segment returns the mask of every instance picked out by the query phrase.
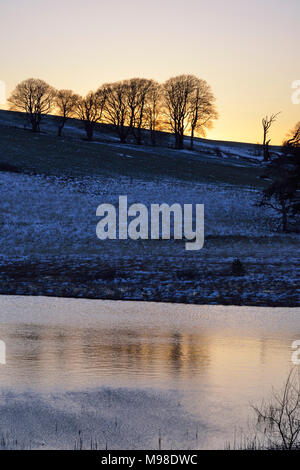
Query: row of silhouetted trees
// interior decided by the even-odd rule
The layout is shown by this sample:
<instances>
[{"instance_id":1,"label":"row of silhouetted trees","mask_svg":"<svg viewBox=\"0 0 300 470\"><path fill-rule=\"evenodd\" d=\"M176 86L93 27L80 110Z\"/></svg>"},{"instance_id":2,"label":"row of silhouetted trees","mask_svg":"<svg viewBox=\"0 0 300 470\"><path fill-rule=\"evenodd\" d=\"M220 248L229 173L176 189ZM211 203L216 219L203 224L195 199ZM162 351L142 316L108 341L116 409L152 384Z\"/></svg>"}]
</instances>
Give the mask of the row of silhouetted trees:
<instances>
[{"instance_id":1,"label":"row of silhouetted trees","mask_svg":"<svg viewBox=\"0 0 300 470\"><path fill-rule=\"evenodd\" d=\"M95 91L91 91L84 97L77 95L71 90L56 90L43 80L31 78L23 81L18 84L8 100L12 110L25 112L33 131L39 132L42 119L46 114L53 113L58 115L58 135L62 135L64 125L69 118L77 118L82 121L88 140L92 140L96 125L102 123L111 125L122 143L125 143L129 134L133 135L137 144L141 144L144 128L150 131L152 144L155 145L156 131L160 130L170 132L174 135L176 148L183 148L184 135L190 134L190 145L193 149L193 140L195 135L205 135L205 131L212 126L213 121L218 117L215 105L215 98L207 82L193 75L181 75L169 79L163 85L151 79L136 78L104 84Z\"/></svg>"}]
</instances>

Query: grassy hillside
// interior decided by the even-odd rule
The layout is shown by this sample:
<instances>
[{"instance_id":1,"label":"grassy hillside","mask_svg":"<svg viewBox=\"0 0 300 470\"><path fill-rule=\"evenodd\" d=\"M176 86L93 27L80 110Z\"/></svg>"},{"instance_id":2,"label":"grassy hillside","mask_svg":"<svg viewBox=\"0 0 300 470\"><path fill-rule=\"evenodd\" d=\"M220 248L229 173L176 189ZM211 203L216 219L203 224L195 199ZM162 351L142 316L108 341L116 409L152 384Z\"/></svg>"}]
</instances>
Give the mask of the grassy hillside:
<instances>
[{"instance_id":1,"label":"grassy hillside","mask_svg":"<svg viewBox=\"0 0 300 470\"><path fill-rule=\"evenodd\" d=\"M178 151L163 147L140 147L129 144L122 145L117 143L90 142L69 137L59 138L51 134L34 134L29 131L19 129L0 127L1 152L0 157L0 164L3 169L10 165L18 171L48 175L75 177L82 176L95 176L100 175L115 176L119 174L134 177L152 178L157 177L174 177L181 180L209 182L217 182L240 185L261 186L263 181L259 177L263 170L257 163L245 162L242 166L238 166L236 161L230 158L225 160L214 155L209 155L203 151L192 152L186 151Z\"/></svg>"}]
</instances>

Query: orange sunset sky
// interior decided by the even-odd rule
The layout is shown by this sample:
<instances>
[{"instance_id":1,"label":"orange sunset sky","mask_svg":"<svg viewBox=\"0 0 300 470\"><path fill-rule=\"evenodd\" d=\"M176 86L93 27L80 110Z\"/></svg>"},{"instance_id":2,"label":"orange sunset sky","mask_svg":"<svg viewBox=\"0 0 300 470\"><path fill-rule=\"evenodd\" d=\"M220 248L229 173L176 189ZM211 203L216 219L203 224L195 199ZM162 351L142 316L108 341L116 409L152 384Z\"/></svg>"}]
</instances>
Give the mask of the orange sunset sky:
<instances>
[{"instance_id":1,"label":"orange sunset sky","mask_svg":"<svg viewBox=\"0 0 300 470\"><path fill-rule=\"evenodd\" d=\"M262 138L261 119L265 114L282 112L271 133L273 144L281 143L288 130L300 120L300 106L292 103L292 83L300 78L299 52L300 36L299 28L300 0L180 0L116 0L112 1L94 0L0 0L1 80L5 81L8 95L19 81L31 77L41 78L58 88L70 88L79 93L83 94L105 82L138 76L155 79L162 82L171 76L184 73L194 74L208 81L217 99L217 106L220 116L213 129L209 131L207 137L214 139L260 142Z\"/></svg>"}]
</instances>

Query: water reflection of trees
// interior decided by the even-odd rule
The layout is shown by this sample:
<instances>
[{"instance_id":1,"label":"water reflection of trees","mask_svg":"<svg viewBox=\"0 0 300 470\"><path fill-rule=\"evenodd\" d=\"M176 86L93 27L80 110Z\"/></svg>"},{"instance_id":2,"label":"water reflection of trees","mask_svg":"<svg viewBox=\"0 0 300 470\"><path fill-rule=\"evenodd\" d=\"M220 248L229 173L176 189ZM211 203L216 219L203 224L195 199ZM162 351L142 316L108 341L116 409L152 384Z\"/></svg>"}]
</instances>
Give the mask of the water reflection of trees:
<instances>
[{"instance_id":1,"label":"water reflection of trees","mask_svg":"<svg viewBox=\"0 0 300 470\"><path fill-rule=\"evenodd\" d=\"M47 377L64 374L66 378L74 374L93 374L97 376L117 375L135 376L139 375L150 378L164 376L164 381L169 376L180 379L185 377L189 377L198 372L204 373L210 362L210 339L208 335L189 332L182 332L178 329L162 330L151 328L147 329L123 328L88 329L78 328L58 327L43 325L11 325L8 333L14 346L11 357L11 366L18 369L26 368L32 377L44 381Z\"/></svg>"},{"instance_id":2,"label":"water reflection of trees","mask_svg":"<svg viewBox=\"0 0 300 470\"><path fill-rule=\"evenodd\" d=\"M273 351L274 343L283 342L284 338L271 339L269 336L251 337L240 335L222 337L222 331L214 332L210 330L182 330L177 327L129 327L124 325L101 328L78 328L64 326L34 325L18 324L16 325L2 325L2 336L7 338L8 350L8 364L0 379L2 384L6 380L32 381L32 383L48 383L52 385L79 382L83 385L97 385L112 380L122 379L124 384L135 380L151 386L153 381L166 383L170 380L174 382L194 379L201 382L203 376L215 377L226 369L229 373L235 363L244 363L246 368L249 361L254 368L269 361L269 352Z\"/></svg>"}]
</instances>

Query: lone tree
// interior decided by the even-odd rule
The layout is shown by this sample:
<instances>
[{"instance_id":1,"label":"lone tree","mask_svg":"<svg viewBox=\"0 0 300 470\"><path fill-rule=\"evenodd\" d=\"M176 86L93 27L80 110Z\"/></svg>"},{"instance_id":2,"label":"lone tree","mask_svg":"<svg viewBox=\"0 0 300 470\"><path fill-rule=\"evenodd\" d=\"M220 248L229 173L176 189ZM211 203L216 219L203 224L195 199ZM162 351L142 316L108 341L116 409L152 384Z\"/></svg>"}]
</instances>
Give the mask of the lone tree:
<instances>
[{"instance_id":1,"label":"lone tree","mask_svg":"<svg viewBox=\"0 0 300 470\"><path fill-rule=\"evenodd\" d=\"M72 90L58 90L55 97L55 106L59 117L58 122L58 136L62 136L62 131L67 120L75 115L76 108L78 104L79 98L78 94L74 94Z\"/></svg>"},{"instance_id":2,"label":"lone tree","mask_svg":"<svg viewBox=\"0 0 300 470\"><path fill-rule=\"evenodd\" d=\"M18 84L8 100L11 110L21 111L26 113L26 117L29 121L33 132L40 132L40 124L43 116L49 113L53 107L55 95L55 90L48 84L44 81L39 79L30 78L30 79L25 80Z\"/></svg>"},{"instance_id":3,"label":"lone tree","mask_svg":"<svg viewBox=\"0 0 300 470\"><path fill-rule=\"evenodd\" d=\"M191 148L193 148L193 141L195 132L203 133L205 127L209 127L217 115L214 105L215 99L208 84L203 80L199 79L193 75L181 75L176 77L171 78L164 83L165 113L167 117L168 125L174 135L176 148L181 149L183 148L185 132L190 128L191 134Z\"/></svg>"},{"instance_id":4,"label":"lone tree","mask_svg":"<svg viewBox=\"0 0 300 470\"><path fill-rule=\"evenodd\" d=\"M300 210L300 146L298 138L294 138L296 134L293 137L284 143L283 152L271 161L267 168L266 175L270 180L269 186L263 191L263 195L259 205L262 206L267 206L271 208L279 214L281 220L280 225L283 232L299 230L298 226Z\"/></svg>"},{"instance_id":5,"label":"lone tree","mask_svg":"<svg viewBox=\"0 0 300 470\"><path fill-rule=\"evenodd\" d=\"M87 140L91 141L93 138L94 131L97 123L100 123L102 119L106 102L107 96L106 89L102 86L95 92L89 92L84 98L80 97L77 101L76 113L79 118L83 123L86 132Z\"/></svg>"},{"instance_id":6,"label":"lone tree","mask_svg":"<svg viewBox=\"0 0 300 470\"><path fill-rule=\"evenodd\" d=\"M266 116L262 119L263 133L263 160L268 162L269 158L269 146L271 139L268 139L269 132L272 125L276 120L280 112L273 114L269 117L270 116Z\"/></svg>"}]
</instances>

